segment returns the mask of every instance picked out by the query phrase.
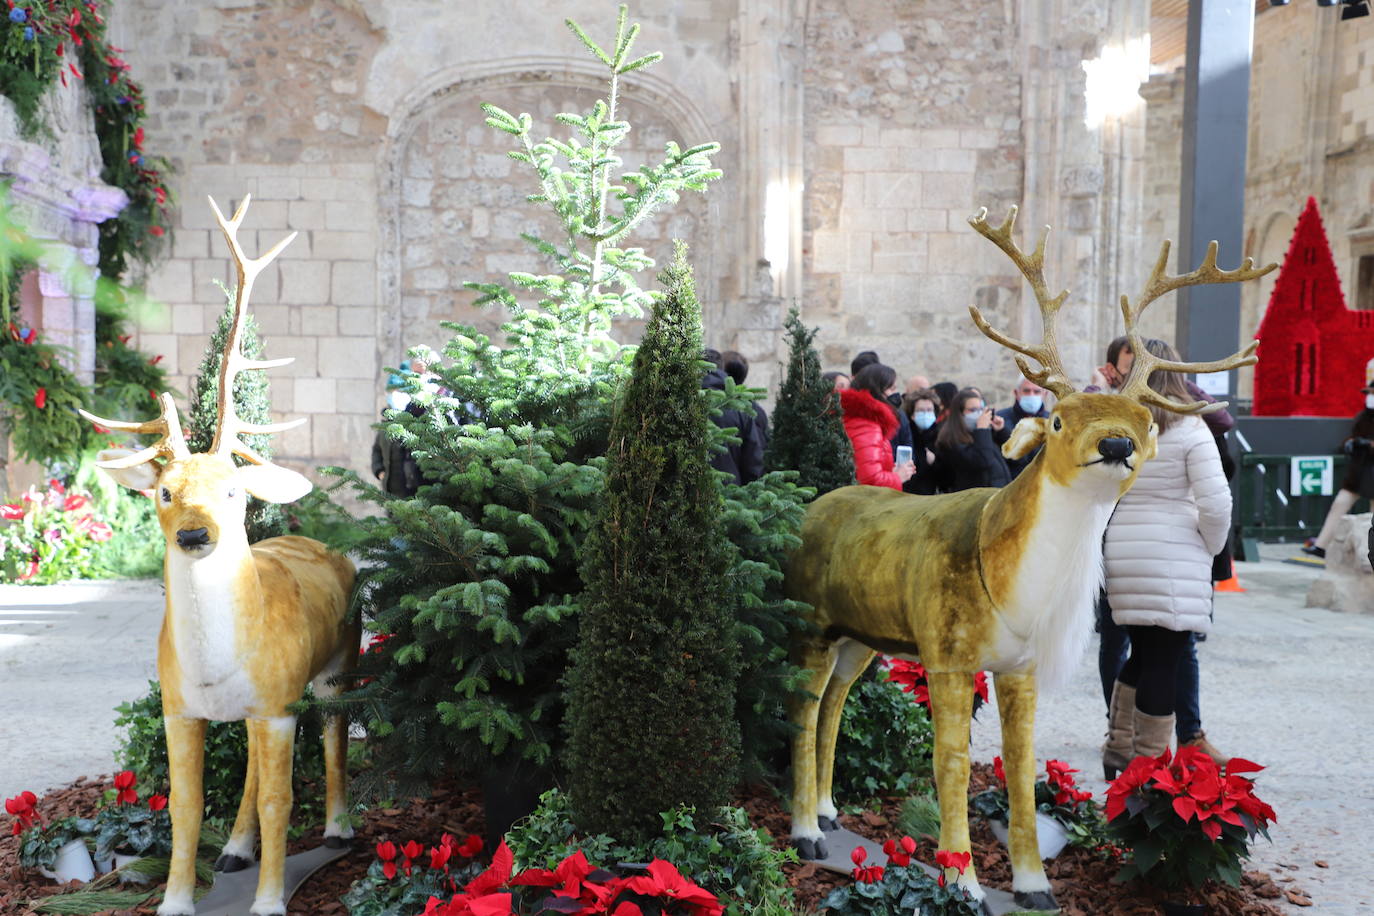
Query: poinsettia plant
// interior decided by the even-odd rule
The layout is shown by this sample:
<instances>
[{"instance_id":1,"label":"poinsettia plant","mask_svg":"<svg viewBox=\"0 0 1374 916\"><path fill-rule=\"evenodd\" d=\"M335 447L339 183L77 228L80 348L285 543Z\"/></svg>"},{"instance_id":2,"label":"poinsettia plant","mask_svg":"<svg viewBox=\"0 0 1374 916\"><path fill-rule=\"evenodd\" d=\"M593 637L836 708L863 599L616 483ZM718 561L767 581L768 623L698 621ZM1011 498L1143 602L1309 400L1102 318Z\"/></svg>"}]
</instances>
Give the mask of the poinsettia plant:
<instances>
[{"instance_id":1,"label":"poinsettia plant","mask_svg":"<svg viewBox=\"0 0 1374 916\"><path fill-rule=\"evenodd\" d=\"M483 850L481 837L470 836L460 844L451 834L444 833L438 844L427 848L412 839L399 844L390 840L376 844L374 859L365 875L354 883L341 900L351 916L413 916L421 911L431 897L451 894L482 871L475 857Z\"/></svg>"},{"instance_id":2,"label":"poinsettia plant","mask_svg":"<svg viewBox=\"0 0 1374 916\"><path fill-rule=\"evenodd\" d=\"M883 848L888 860L885 866L867 865L868 852L860 846L851 853L853 885L836 888L821 901L819 908L843 916L887 916L894 913L916 913L922 916L964 916L981 914L981 908L957 879L970 866L971 854L940 850L935 853L937 875L933 877L912 860L917 845L911 837L905 836L898 840L888 840Z\"/></svg>"},{"instance_id":3,"label":"poinsettia plant","mask_svg":"<svg viewBox=\"0 0 1374 916\"><path fill-rule=\"evenodd\" d=\"M1257 834L1268 838L1267 825L1276 820L1275 811L1254 794L1254 782L1242 774L1257 772L1264 768L1242 758L1231 758L1223 770L1204 752L1186 745L1172 756L1167 748L1158 758L1139 756L1108 786L1106 810L1109 831L1130 851L1116 880L1123 881L1138 877L1169 891L1197 891L1212 879L1239 886L1242 860L1249 857L1249 844Z\"/></svg>"},{"instance_id":4,"label":"poinsettia plant","mask_svg":"<svg viewBox=\"0 0 1374 916\"><path fill-rule=\"evenodd\" d=\"M1055 819L1066 829L1070 845L1105 850L1104 820L1091 792L1078 788L1073 774L1080 772L1057 759L1046 762L1046 777L1035 782L1035 804L1038 811ZM970 807L979 816L1005 824L1009 823L1009 801L1003 760L994 756L993 769L998 785L970 797Z\"/></svg>"},{"instance_id":5,"label":"poinsettia plant","mask_svg":"<svg viewBox=\"0 0 1374 916\"><path fill-rule=\"evenodd\" d=\"M446 900L436 895L427 900L423 916L512 916L550 911L576 916L603 912L612 916L720 916L724 908L715 895L686 878L671 863L657 858L642 868L621 864L620 870L634 869L631 875L594 867L579 849L551 870L532 868L513 874L514 857L503 840L489 867Z\"/></svg>"},{"instance_id":6,"label":"poinsettia plant","mask_svg":"<svg viewBox=\"0 0 1374 916\"><path fill-rule=\"evenodd\" d=\"M932 710L926 670L921 663L894 657L882 656L882 663L888 670L888 679L900 685L903 691L911 695L913 702L923 705L928 713ZM983 704L989 700L989 690L986 672L981 671L974 674L974 690L973 713L975 717Z\"/></svg>"}]
</instances>

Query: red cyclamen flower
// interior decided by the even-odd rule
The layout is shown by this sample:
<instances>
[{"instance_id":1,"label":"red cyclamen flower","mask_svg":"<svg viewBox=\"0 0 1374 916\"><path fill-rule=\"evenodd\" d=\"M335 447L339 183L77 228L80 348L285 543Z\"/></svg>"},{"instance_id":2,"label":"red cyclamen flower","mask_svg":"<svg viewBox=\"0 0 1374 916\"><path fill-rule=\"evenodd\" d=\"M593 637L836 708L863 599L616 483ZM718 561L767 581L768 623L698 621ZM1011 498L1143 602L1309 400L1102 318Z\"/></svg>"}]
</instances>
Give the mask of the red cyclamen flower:
<instances>
[{"instance_id":1,"label":"red cyclamen flower","mask_svg":"<svg viewBox=\"0 0 1374 916\"><path fill-rule=\"evenodd\" d=\"M465 857L473 857L480 853L484 846L482 838L476 835L469 835L456 849L459 855Z\"/></svg>"},{"instance_id":2,"label":"red cyclamen flower","mask_svg":"<svg viewBox=\"0 0 1374 916\"><path fill-rule=\"evenodd\" d=\"M136 783L136 776L132 770L126 770L115 776L114 787L118 790L116 800L117 804L132 804L138 802L138 792L133 788Z\"/></svg>"},{"instance_id":3,"label":"red cyclamen flower","mask_svg":"<svg viewBox=\"0 0 1374 916\"><path fill-rule=\"evenodd\" d=\"M388 880L394 878L397 872L397 866L394 860L397 853L396 845L390 841L378 843L375 849L378 859L383 862L383 873Z\"/></svg>"}]
</instances>

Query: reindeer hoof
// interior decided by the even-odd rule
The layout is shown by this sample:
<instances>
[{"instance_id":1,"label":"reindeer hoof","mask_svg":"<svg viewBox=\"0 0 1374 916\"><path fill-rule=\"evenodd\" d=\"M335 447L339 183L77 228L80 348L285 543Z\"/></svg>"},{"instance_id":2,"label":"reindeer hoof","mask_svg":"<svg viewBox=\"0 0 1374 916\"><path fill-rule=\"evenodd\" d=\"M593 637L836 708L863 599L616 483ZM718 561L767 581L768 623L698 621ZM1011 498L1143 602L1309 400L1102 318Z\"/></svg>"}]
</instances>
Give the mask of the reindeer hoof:
<instances>
[{"instance_id":1,"label":"reindeer hoof","mask_svg":"<svg viewBox=\"0 0 1374 916\"><path fill-rule=\"evenodd\" d=\"M800 859L808 861L824 860L828 855L824 839L799 838L795 837L791 839L792 846L796 849Z\"/></svg>"},{"instance_id":2,"label":"reindeer hoof","mask_svg":"<svg viewBox=\"0 0 1374 916\"><path fill-rule=\"evenodd\" d=\"M220 856L215 862L213 867L215 871L229 873L240 871L251 867L252 861L236 855L225 853Z\"/></svg>"},{"instance_id":3,"label":"reindeer hoof","mask_svg":"<svg viewBox=\"0 0 1374 916\"><path fill-rule=\"evenodd\" d=\"M1017 906L1024 910L1058 912L1060 908L1053 895L1050 891L1028 891L1014 893L1014 901Z\"/></svg>"},{"instance_id":4,"label":"reindeer hoof","mask_svg":"<svg viewBox=\"0 0 1374 916\"><path fill-rule=\"evenodd\" d=\"M324 836L324 845L331 849L337 849L346 848L350 846L348 838L337 836Z\"/></svg>"},{"instance_id":5,"label":"reindeer hoof","mask_svg":"<svg viewBox=\"0 0 1374 916\"><path fill-rule=\"evenodd\" d=\"M818 817L819 828L824 832L833 832L841 828L837 818L828 817L823 815Z\"/></svg>"}]
</instances>

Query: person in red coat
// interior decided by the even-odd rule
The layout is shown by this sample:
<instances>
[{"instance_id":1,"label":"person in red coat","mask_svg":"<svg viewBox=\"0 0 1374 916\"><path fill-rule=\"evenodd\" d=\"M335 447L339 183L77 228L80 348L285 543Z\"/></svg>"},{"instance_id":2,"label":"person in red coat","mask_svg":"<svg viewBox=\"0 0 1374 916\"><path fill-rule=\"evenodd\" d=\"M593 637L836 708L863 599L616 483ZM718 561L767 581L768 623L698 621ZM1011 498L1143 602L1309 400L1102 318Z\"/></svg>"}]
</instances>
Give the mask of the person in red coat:
<instances>
[{"instance_id":1,"label":"person in red coat","mask_svg":"<svg viewBox=\"0 0 1374 916\"><path fill-rule=\"evenodd\" d=\"M915 473L915 463L909 460L895 467L894 455L890 440L897 430L899 422L894 409L886 398L897 389L895 370L880 363L873 363L863 368L852 377L850 389L839 391L845 429L853 446L856 477L859 484L882 486L898 489Z\"/></svg>"}]
</instances>

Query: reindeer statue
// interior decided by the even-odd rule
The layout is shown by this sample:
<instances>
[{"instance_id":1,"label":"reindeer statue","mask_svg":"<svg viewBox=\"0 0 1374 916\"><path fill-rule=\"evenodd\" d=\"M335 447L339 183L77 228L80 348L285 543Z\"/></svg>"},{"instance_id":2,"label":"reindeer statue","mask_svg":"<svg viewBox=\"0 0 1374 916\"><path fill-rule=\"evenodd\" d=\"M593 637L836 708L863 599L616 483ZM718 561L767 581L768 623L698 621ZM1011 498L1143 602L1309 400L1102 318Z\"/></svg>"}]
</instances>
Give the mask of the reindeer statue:
<instances>
[{"instance_id":1,"label":"reindeer statue","mask_svg":"<svg viewBox=\"0 0 1374 916\"><path fill-rule=\"evenodd\" d=\"M934 764L941 814L940 849L968 852L967 796L973 677L980 670L994 671L1010 800L1010 854L1016 903L1031 910L1057 908L1038 853L1035 822L1033 726L1038 679L1053 684L1068 676L1091 632L1094 603L1102 581L1102 537L1114 506L1155 451L1156 430L1146 403L1189 414L1214 410L1201 402L1184 405L1162 399L1145 385L1151 371L1212 372L1254 363L1256 343L1226 359L1205 363L1162 362L1148 354L1135 322L1148 303L1179 287L1253 279L1274 268L1254 269L1249 258L1234 272L1217 269L1215 241L1199 269L1180 276L1166 275L1167 241L1136 307L1123 295L1120 305L1137 362L1120 394L1079 394L1063 370L1056 342L1056 316L1069 291L1050 298L1043 273L1047 226L1034 252L1027 256L1012 239L1016 207L998 229L987 224L985 208L969 222L1008 255L1034 291L1045 328L1039 346L1017 341L992 328L975 306L969 310L982 333L1014 352L1022 372L1059 398L1050 418L1023 419L1003 448L1008 457L1022 457L1043 444L1043 450L1011 484L1001 489L981 488L938 496L914 496L884 488L855 485L830 492L810 505L787 576L788 595L814 606L814 629L795 643L794 660L810 672L810 699L794 702L792 839L804 859L826 857L822 825L833 830L837 811L830 794L836 736L847 693L878 650L922 662L927 670L935 730ZM984 896L971 867L959 880L977 900Z\"/></svg>"},{"instance_id":2,"label":"reindeer statue","mask_svg":"<svg viewBox=\"0 0 1374 916\"><path fill-rule=\"evenodd\" d=\"M248 545L244 524L247 492L272 503L291 502L311 491L306 477L266 461L238 437L242 434L265 434L291 428L305 421L257 425L237 419L232 396L237 372L284 365L292 360L250 361L242 355L241 340L247 305L255 278L295 236L294 232L257 260L247 258L235 236L250 202L247 196L229 221L210 200L238 270L234 315L219 374L218 422L210 452L190 454L170 394L162 393L160 418L144 422L126 422L81 415L111 429L158 435L156 443L140 450L103 450L98 463L120 483L136 490L153 489L165 544L166 609L159 641L158 665L170 766L173 845L168 886L158 916L187 916L194 913L195 864L203 809L203 751L207 720L247 720L249 758L244 791L230 838L215 868L232 872L250 866L259 825L262 839L261 867L252 915L285 914L283 883L286 833L292 801L291 776L295 721L287 706L300 699L308 681L324 696L339 692L328 679L356 663L360 631L347 612L355 571L350 561L308 538L287 535ZM338 847L353 833L346 823L345 727L334 717L325 724L327 844ZM237 468L234 453L250 463Z\"/></svg>"}]
</instances>

